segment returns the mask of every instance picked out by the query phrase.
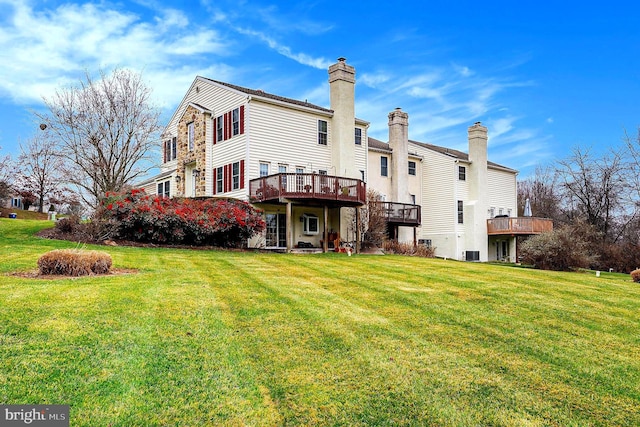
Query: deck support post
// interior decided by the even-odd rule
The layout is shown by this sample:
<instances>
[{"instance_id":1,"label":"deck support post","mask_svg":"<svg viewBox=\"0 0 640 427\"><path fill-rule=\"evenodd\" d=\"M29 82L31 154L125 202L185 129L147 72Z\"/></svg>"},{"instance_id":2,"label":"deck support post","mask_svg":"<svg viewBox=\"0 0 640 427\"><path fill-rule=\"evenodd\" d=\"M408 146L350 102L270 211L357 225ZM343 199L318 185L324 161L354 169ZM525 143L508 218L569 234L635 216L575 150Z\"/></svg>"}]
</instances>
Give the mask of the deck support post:
<instances>
[{"instance_id":1,"label":"deck support post","mask_svg":"<svg viewBox=\"0 0 640 427\"><path fill-rule=\"evenodd\" d=\"M323 211L323 221L324 225L323 236L323 251L324 253L328 252L328 206L324 204Z\"/></svg>"},{"instance_id":2,"label":"deck support post","mask_svg":"<svg viewBox=\"0 0 640 427\"><path fill-rule=\"evenodd\" d=\"M355 232L356 238L355 253L358 254L360 253L360 248L361 244L360 239L361 239L360 228L360 209L357 207L355 207L355 225L356 229Z\"/></svg>"},{"instance_id":3,"label":"deck support post","mask_svg":"<svg viewBox=\"0 0 640 427\"><path fill-rule=\"evenodd\" d=\"M293 248L293 233L292 210L292 203L287 201L286 208L286 245L287 245L286 249L287 253L291 252Z\"/></svg>"}]
</instances>

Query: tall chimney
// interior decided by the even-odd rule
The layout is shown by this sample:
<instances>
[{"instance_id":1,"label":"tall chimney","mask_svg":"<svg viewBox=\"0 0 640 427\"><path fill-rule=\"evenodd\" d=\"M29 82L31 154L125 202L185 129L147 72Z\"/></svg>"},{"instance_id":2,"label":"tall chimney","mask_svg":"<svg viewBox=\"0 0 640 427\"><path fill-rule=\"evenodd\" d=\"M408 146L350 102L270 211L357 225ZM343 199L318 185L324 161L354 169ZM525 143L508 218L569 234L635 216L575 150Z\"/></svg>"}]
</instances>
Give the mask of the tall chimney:
<instances>
[{"instance_id":1,"label":"tall chimney","mask_svg":"<svg viewBox=\"0 0 640 427\"><path fill-rule=\"evenodd\" d=\"M330 87L330 100L331 108L334 112L331 125L332 163L335 167L336 175L356 178L360 178L360 174L355 165L355 144L354 140L355 124L355 68L346 64L346 59L341 57L338 62L330 66L328 70Z\"/></svg>"},{"instance_id":2,"label":"tall chimney","mask_svg":"<svg viewBox=\"0 0 640 427\"><path fill-rule=\"evenodd\" d=\"M392 150L391 169L391 197L392 201L403 203L411 203L410 194L408 188L408 114L400 109L402 108L397 108L388 115L389 137L389 145Z\"/></svg>"},{"instance_id":3,"label":"tall chimney","mask_svg":"<svg viewBox=\"0 0 640 427\"><path fill-rule=\"evenodd\" d=\"M488 135L487 128L477 121L476 123L468 128L469 158L470 163L468 167L467 175L469 199L464 209L464 221L466 250L480 251L480 260L488 260L488 238L486 222L487 218L488 173L487 168L487 149Z\"/></svg>"}]
</instances>

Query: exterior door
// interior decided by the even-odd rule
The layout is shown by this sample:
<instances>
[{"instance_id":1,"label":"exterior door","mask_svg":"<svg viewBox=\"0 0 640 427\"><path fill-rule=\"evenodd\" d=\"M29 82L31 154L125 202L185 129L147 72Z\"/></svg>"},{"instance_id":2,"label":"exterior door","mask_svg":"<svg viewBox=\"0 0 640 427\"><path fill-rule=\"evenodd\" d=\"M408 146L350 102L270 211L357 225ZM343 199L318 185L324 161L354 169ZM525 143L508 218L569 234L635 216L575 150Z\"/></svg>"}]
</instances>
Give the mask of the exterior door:
<instances>
[{"instance_id":1,"label":"exterior door","mask_svg":"<svg viewBox=\"0 0 640 427\"><path fill-rule=\"evenodd\" d=\"M267 248L286 248L286 215L277 213L266 213L266 240L265 244Z\"/></svg>"}]
</instances>

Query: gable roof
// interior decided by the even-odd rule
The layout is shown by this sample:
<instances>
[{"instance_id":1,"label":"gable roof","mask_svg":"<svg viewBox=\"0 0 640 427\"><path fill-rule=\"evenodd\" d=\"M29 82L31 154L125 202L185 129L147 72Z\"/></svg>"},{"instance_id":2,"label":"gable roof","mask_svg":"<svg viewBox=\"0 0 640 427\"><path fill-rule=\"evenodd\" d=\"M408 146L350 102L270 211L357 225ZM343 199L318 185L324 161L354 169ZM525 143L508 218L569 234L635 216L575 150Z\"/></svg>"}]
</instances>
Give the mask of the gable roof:
<instances>
[{"instance_id":1,"label":"gable roof","mask_svg":"<svg viewBox=\"0 0 640 427\"><path fill-rule=\"evenodd\" d=\"M469 158L468 154L461 151L445 147L437 146L432 144L409 140L409 144L413 144L430 150L438 153L443 154L462 161L469 162ZM385 142L369 137L368 140L369 147L379 151L392 152L392 149L387 142ZM511 168L489 161L486 163L493 168L500 169L511 172L516 173L518 172Z\"/></svg>"},{"instance_id":2,"label":"gable roof","mask_svg":"<svg viewBox=\"0 0 640 427\"><path fill-rule=\"evenodd\" d=\"M201 77L202 79L221 85L251 96L274 100L298 106L300 106L318 110L327 113L333 113L333 110L322 107L306 102L280 96L268 93L261 90L252 89L232 84L211 79L205 77Z\"/></svg>"}]
</instances>

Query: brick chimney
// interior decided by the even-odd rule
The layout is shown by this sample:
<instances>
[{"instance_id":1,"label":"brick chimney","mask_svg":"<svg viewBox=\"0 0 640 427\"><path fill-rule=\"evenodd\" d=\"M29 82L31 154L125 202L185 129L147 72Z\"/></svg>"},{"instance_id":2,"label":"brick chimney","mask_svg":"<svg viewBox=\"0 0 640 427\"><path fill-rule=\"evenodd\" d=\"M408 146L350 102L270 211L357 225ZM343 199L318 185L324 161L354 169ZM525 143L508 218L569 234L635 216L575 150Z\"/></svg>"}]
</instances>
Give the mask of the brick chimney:
<instances>
[{"instance_id":1,"label":"brick chimney","mask_svg":"<svg viewBox=\"0 0 640 427\"><path fill-rule=\"evenodd\" d=\"M408 114L400 109L402 108L397 108L388 115L389 137L389 145L392 150L391 167L391 200L395 202L407 203L411 203L408 187Z\"/></svg>"},{"instance_id":2,"label":"brick chimney","mask_svg":"<svg viewBox=\"0 0 640 427\"><path fill-rule=\"evenodd\" d=\"M354 140L355 118L355 68L346 64L346 58L338 58L338 62L330 66L328 70L330 87L330 100L331 108L334 112L331 125L332 165L335 166L336 175L356 178L360 178L360 174L355 165L355 149Z\"/></svg>"}]
</instances>

